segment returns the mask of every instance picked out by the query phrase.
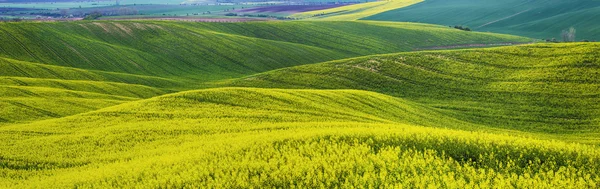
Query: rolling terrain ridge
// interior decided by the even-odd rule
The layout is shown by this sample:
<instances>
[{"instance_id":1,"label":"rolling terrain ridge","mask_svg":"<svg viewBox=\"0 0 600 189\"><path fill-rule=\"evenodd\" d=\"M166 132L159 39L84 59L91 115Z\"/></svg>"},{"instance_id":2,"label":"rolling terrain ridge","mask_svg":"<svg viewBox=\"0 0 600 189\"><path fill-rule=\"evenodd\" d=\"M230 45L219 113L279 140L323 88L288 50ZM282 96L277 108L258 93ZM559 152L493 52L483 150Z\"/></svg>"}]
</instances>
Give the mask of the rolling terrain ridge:
<instances>
[{"instance_id":1,"label":"rolling terrain ridge","mask_svg":"<svg viewBox=\"0 0 600 189\"><path fill-rule=\"evenodd\" d=\"M225 85L236 86L280 88L345 89L368 90L399 97L434 107L452 117L465 121L494 127L559 134L587 132L598 133L599 129L598 105L600 100L598 59L599 43L580 43L578 44L544 44L476 50L438 51L406 53L370 56L281 69L231 81Z\"/></svg>"}]
</instances>

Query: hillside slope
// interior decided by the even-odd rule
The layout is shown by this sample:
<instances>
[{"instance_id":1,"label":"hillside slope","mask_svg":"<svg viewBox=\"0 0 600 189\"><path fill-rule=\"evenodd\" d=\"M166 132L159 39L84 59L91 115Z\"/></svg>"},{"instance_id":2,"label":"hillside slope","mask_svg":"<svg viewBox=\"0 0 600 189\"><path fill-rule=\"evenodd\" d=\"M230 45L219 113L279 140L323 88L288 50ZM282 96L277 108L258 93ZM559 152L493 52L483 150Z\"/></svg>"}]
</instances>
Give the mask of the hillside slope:
<instances>
[{"instance_id":1,"label":"hillside slope","mask_svg":"<svg viewBox=\"0 0 600 189\"><path fill-rule=\"evenodd\" d=\"M0 150L2 154L0 161L0 187L15 188L29 188L49 186L64 188L75 187L140 187L209 188L256 187L265 188L289 186L308 187L422 187L426 186L447 187L498 187L514 185L536 187L594 187L600 180L600 149L594 146L481 133L419 127L405 122L424 123L431 121L451 124L460 122L439 114L420 104L377 93L352 90L294 90L223 88L178 93L125 104L97 111L64 118L37 122L29 124L0 127Z\"/></svg>"},{"instance_id":2,"label":"hillside slope","mask_svg":"<svg viewBox=\"0 0 600 189\"><path fill-rule=\"evenodd\" d=\"M48 65L0 58L0 126L5 124L32 121L43 119L56 118L90 111L127 102L151 97L173 92L172 88L176 88L182 84L176 81L155 77L97 71L91 71L80 69Z\"/></svg>"},{"instance_id":3,"label":"hillside slope","mask_svg":"<svg viewBox=\"0 0 600 189\"><path fill-rule=\"evenodd\" d=\"M424 104L433 108L437 108L446 115L467 122L501 128L559 134L600 133L600 76L600 43L577 43L573 44L545 44L475 50L441 51L406 53L371 56L282 69L264 73L232 81L224 85L235 86L289 88L337 89L356 89L373 91L399 97Z\"/></svg>"},{"instance_id":4,"label":"hillside slope","mask_svg":"<svg viewBox=\"0 0 600 189\"><path fill-rule=\"evenodd\" d=\"M529 42L528 38L506 35L462 32L432 25L401 23L373 22L277 22L221 23L168 22L152 21L113 21L83 22L32 23L0 23L0 82L3 110L0 114L0 124L45 119L71 115L101 108L132 100L138 100L177 91L205 88L204 82L241 77L276 69L337 59L373 54L408 51L423 47L454 44L475 43ZM78 97L57 99L51 96ZM27 97L14 94L28 94ZM72 105L79 108L66 108Z\"/></svg>"},{"instance_id":5,"label":"hillside slope","mask_svg":"<svg viewBox=\"0 0 600 189\"><path fill-rule=\"evenodd\" d=\"M600 26L597 19L600 15L600 1L594 0L574 0L570 1L554 0L534 0L530 1L512 0L503 1L485 0L426 0L426 1L407 7L389 11L363 19L368 20L399 21L429 23L444 25L466 25L477 31L490 31L532 37L540 39L547 39L556 38L561 40L561 31L572 27L577 28L577 40L600 40Z\"/></svg>"},{"instance_id":6,"label":"hillside slope","mask_svg":"<svg viewBox=\"0 0 600 189\"><path fill-rule=\"evenodd\" d=\"M364 55L408 51L422 47L471 43L526 42L532 41L521 37L483 33L470 33L421 24L365 22L261 22L239 23L215 23L128 21L109 21L105 22L21 23L0 23L0 57L9 58L17 60L77 68L191 80L195 82L238 77L280 68Z\"/></svg>"}]
</instances>

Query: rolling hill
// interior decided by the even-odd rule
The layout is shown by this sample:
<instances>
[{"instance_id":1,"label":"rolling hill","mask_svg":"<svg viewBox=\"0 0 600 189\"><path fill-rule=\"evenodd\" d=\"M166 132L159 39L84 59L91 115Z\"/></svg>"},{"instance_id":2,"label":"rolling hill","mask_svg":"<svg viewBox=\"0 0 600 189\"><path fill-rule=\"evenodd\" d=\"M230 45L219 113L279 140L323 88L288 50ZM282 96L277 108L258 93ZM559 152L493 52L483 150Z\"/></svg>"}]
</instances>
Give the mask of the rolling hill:
<instances>
[{"instance_id":1,"label":"rolling hill","mask_svg":"<svg viewBox=\"0 0 600 189\"><path fill-rule=\"evenodd\" d=\"M447 116L467 122L499 128L545 133L553 133L561 135L587 133L590 140L597 141L597 135L600 131L598 106L600 99L598 56L600 45L596 43L577 43L573 44L545 44L476 50L439 51L406 53L370 56L281 69L231 81L224 85L246 87L292 88L329 89L351 89L368 90L399 97L435 108Z\"/></svg>"},{"instance_id":2,"label":"rolling hill","mask_svg":"<svg viewBox=\"0 0 600 189\"><path fill-rule=\"evenodd\" d=\"M1 101L3 110L0 114L0 123L12 123L67 116L114 105L128 101L142 99L173 92L207 87L204 82L240 77L276 69L331 60L372 54L409 51L422 47L453 44L478 43L527 42L531 39L516 36L463 32L432 25L401 23L371 22L273 22L247 23L208 23L141 21L125 21L115 22L104 21L96 22L22 23L0 23L0 85L2 89ZM52 98L64 95L62 99ZM63 108L71 105L77 108ZM362 43L366 39L370 43Z\"/></svg>"},{"instance_id":3,"label":"rolling hill","mask_svg":"<svg viewBox=\"0 0 600 189\"><path fill-rule=\"evenodd\" d=\"M118 22L37 23L2 23L1 32L0 56L17 60L68 67L133 74L205 81L219 79L237 77L279 68L363 55L408 51L421 47L474 43L527 42L532 41L521 37L483 33L468 33L431 25L400 23L370 22L274 22L228 23L160 22L145 21L134 22ZM366 39L370 43L358 43Z\"/></svg>"},{"instance_id":4,"label":"rolling hill","mask_svg":"<svg viewBox=\"0 0 600 189\"><path fill-rule=\"evenodd\" d=\"M600 1L594 0L575 0L571 1L551 0L533 0L529 1L515 0L502 1L484 0L428 0L403 8L392 10L365 18L365 20L398 21L428 23L444 25L463 25L468 26L477 31L487 31L511 34L531 37L541 39L548 39L555 38L561 40L561 31L573 27L577 30L577 40L600 40L600 26L598 26L596 18L600 17Z\"/></svg>"},{"instance_id":5,"label":"rolling hill","mask_svg":"<svg viewBox=\"0 0 600 189\"><path fill-rule=\"evenodd\" d=\"M93 71L20 61L0 57L0 125L14 123L61 117L90 111L127 102L151 97L168 93L174 91L166 88L182 84L172 80L148 76L140 76L128 74Z\"/></svg>"},{"instance_id":6,"label":"rolling hill","mask_svg":"<svg viewBox=\"0 0 600 189\"><path fill-rule=\"evenodd\" d=\"M3 173L0 177L0 186L20 188L52 186L61 188L76 187L152 187L157 186L183 188L188 187L281 187L286 186L309 187L479 187L524 186L547 187L594 187L600 180L599 166L600 149L596 146L485 133L421 127L407 122L422 123L432 122L461 123L418 103L372 92L349 90L308 90L221 88L178 93L120 105L74 116L20 125L0 127L0 167Z\"/></svg>"}]
</instances>

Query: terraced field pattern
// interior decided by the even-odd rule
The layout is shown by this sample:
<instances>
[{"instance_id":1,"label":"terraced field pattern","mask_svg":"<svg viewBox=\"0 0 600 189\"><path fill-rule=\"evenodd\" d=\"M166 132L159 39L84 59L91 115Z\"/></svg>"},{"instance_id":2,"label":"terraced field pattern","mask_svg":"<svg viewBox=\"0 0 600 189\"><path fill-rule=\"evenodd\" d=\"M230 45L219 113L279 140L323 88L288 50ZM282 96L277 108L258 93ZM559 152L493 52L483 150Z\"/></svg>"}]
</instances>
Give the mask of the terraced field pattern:
<instances>
[{"instance_id":1,"label":"terraced field pattern","mask_svg":"<svg viewBox=\"0 0 600 189\"><path fill-rule=\"evenodd\" d=\"M101 21L0 23L0 188L596 188L600 187L600 43L537 43L531 38L483 32L468 32L437 25L413 23L369 21L305 21L206 23L167 21ZM480 44L489 48L430 50L451 47L465 47L473 44ZM493 47L500 44L521 44L515 46Z\"/></svg>"}]
</instances>

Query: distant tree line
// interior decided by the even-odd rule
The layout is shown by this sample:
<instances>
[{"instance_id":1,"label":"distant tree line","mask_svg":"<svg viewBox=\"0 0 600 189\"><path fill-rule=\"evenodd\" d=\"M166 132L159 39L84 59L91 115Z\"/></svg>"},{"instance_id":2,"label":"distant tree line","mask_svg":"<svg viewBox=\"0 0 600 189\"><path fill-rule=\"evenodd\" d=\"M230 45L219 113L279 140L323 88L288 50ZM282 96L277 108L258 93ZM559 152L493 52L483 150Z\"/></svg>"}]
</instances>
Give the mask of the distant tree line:
<instances>
[{"instance_id":1,"label":"distant tree line","mask_svg":"<svg viewBox=\"0 0 600 189\"><path fill-rule=\"evenodd\" d=\"M140 13L137 9L125 7L122 7L118 8L113 8L97 9L92 12L78 12L79 15L83 14L84 19L96 19L102 16L116 16L133 15L137 15Z\"/></svg>"},{"instance_id":2,"label":"distant tree line","mask_svg":"<svg viewBox=\"0 0 600 189\"><path fill-rule=\"evenodd\" d=\"M10 18L0 17L0 22L20 22L24 20L23 18Z\"/></svg>"},{"instance_id":3,"label":"distant tree line","mask_svg":"<svg viewBox=\"0 0 600 189\"><path fill-rule=\"evenodd\" d=\"M455 25L453 28L465 31L472 31L469 27L460 25ZM448 26L451 27L452 29L452 26Z\"/></svg>"},{"instance_id":4,"label":"distant tree line","mask_svg":"<svg viewBox=\"0 0 600 189\"><path fill-rule=\"evenodd\" d=\"M101 12L95 11L89 14L84 17L84 20L94 20L100 18L103 14Z\"/></svg>"}]
</instances>

